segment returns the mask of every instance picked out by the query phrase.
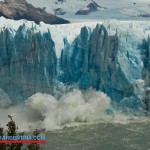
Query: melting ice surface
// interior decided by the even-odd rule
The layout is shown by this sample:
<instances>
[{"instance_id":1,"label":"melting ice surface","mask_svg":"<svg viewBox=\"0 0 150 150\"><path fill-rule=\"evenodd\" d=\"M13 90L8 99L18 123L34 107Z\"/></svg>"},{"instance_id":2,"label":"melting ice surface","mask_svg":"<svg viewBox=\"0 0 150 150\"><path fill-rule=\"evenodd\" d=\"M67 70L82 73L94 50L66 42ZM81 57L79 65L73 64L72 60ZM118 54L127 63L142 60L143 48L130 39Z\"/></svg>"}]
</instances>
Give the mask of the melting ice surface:
<instances>
[{"instance_id":1,"label":"melting ice surface","mask_svg":"<svg viewBox=\"0 0 150 150\"><path fill-rule=\"evenodd\" d=\"M53 26L44 24L36 25L35 23L22 20L18 21L8 20L4 18L0 18L0 79L0 107L4 108L8 108L10 104L15 105L21 104L26 101L23 112L21 106L13 106L6 110L2 108L0 111L4 112L1 116L9 112L18 118L19 124L22 117L29 123L22 123L22 128L29 128L36 125L44 128L51 129L58 128L68 123L79 122L96 122L100 120L113 120L113 118L119 114L116 110L127 114L142 115L148 114L145 112L150 110L149 91L149 71L150 66L149 62L150 58L149 54L150 46L150 21L126 21L108 20L99 22L85 23L76 23L64 25L57 25Z\"/></svg>"}]
</instances>

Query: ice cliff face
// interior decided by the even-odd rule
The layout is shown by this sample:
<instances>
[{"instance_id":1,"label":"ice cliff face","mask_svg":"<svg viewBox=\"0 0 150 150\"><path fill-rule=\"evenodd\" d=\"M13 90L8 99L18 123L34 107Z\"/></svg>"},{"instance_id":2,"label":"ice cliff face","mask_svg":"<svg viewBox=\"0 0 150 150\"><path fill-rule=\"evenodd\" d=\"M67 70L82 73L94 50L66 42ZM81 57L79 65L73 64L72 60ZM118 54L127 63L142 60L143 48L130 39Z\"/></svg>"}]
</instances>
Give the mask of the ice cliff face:
<instances>
[{"instance_id":1,"label":"ice cliff face","mask_svg":"<svg viewBox=\"0 0 150 150\"><path fill-rule=\"evenodd\" d=\"M148 35L148 38L144 40L143 39L143 43L142 48L147 50L144 51L143 49L143 55L144 69L144 78L146 79L146 83L149 87L150 85L150 74L149 76L150 70L150 38Z\"/></svg>"},{"instance_id":2,"label":"ice cliff face","mask_svg":"<svg viewBox=\"0 0 150 150\"><path fill-rule=\"evenodd\" d=\"M43 24L38 26L33 23L29 24L31 25L18 23L17 27L11 28L5 25L1 26L0 39L0 87L8 96L12 101L24 100L36 92L49 93L56 96L56 87L63 83L66 86L78 87L81 89L87 89L91 87L104 92L113 100L132 108L137 108L144 107L145 102L143 97L144 89L144 79L146 82L145 86L149 87L149 51L150 41L148 36L150 33L150 22L129 22L107 21L97 25L92 23L84 27L84 24L77 24L57 26L51 26Z\"/></svg>"},{"instance_id":3,"label":"ice cliff face","mask_svg":"<svg viewBox=\"0 0 150 150\"><path fill-rule=\"evenodd\" d=\"M26 29L24 25L23 25L19 27L14 36L12 35L12 31L9 29L3 29L0 33L0 82L1 82L0 86L9 96L12 100L21 100L26 98L34 93L39 92L46 92L51 93L52 83L53 79L56 75L56 62L57 64L56 56L54 50L54 43L51 38L49 31L46 33L42 34L39 32L35 33L33 29Z\"/></svg>"},{"instance_id":4,"label":"ice cliff face","mask_svg":"<svg viewBox=\"0 0 150 150\"><path fill-rule=\"evenodd\" d=\"M104 25L97 25L95 29L91 32L90 30L85 27L82 28L80 35L76 38L74 42L71 46L67 44L67 42L65 39L66 48L62 51L61 58L59 62L60 68L59 80L63 82L68 84L72 84L76 83L80 89L86 89L91 87L104 92L111 97L112 100L118 101L125 100L123 98L134 99L135 103L142 104L139 100L138 93L136 88L139 88L138 81L140 79L142 79L142 73L143 63L141 59L141 50L137 47L142 43L137 43L136 39L130 35L123 37L122 33L115 32L114 35L109 35L108 31Z\"/></svg>"}]
</instances>

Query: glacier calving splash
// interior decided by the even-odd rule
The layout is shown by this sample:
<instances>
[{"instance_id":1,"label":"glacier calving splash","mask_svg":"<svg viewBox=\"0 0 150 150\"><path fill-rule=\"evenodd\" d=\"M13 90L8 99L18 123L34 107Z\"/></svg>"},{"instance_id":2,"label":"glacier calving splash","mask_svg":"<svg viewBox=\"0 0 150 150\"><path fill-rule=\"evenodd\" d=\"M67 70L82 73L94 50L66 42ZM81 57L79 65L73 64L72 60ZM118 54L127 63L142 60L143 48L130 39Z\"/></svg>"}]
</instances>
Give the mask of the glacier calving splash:
<instances>
[{"instance_id":1,"label":"glacier calving splash","mask_svg":"<svg viewBox=\"0 0 150 150\"><path fill-rule=\"evenodd\" d=\"M105 93L113 100L111 101L119 102L119 105L139 110L150 110L149 94L148 89L150 85L149 79L150 75L150 66L149 62L150 58L150 37L149 39L150 31L150 22L130 21L121 21L111 20L98 23L84 23L65 25L60 25L52 26L42 23L38 26L32 22L22 21L12 21L0 18L5 23L1 23L0 28L0 87L3 91L3 95L8 95L3 98L7 97L7 104L10 104L9 98L13 104L14 103L24 100L38 92L51 94L56 97L62 96L65 92L70 91L75 88L78 88L84 90L91 88L91 87L97 90Z\"/></svg>"}]
</instances>

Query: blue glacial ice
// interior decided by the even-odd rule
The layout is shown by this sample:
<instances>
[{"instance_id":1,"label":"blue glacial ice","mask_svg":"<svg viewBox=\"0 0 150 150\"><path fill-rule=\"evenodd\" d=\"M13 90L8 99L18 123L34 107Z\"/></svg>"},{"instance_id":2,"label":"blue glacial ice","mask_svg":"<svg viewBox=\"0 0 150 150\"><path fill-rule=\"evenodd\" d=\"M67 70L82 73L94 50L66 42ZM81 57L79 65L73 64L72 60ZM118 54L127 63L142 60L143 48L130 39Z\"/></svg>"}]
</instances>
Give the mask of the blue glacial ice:
<instances>
[{"instance_id":1,"label":"blue glacial ice","mask_svg":"<svg viewBox=\"0 0 150 150\"><path fill-rule=\"evenodd\" d=\"M112 101L118 102L124 106L135 109L148 109L145 105L145 98L145 89L150 86L149 77L150 79L150 37L149 39L150 31L150 22L134 21L124 21L110 20L97 23L84 23L65 25L60 25L52 26L42 23L38 26L32 22L22 21L15 22L1 18L0 19L4 22L0 26L0 88L5 92L12 103L24 100L38 92L51 94L57 97L59 95L67 90L71 90L73 88L78 88L82 90L88 89L92 87L98 91L102 91L110 97Z\"/></svg>"}]
</instances>

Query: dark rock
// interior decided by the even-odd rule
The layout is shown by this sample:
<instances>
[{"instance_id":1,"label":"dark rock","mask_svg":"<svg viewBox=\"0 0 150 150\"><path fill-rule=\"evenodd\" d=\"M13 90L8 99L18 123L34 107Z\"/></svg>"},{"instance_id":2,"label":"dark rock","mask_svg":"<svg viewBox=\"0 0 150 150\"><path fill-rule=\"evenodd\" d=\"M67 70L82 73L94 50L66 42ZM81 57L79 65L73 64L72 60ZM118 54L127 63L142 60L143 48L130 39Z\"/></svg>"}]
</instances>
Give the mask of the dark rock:
<instances>
[{"instance_id":1,"label":"dark rock","mask_svg":"<svg viewBox=\"0 0 150 150\"><path fill-rule=\"evenodd\" d=\"M87 7L91 10L97 10L99 8L104 8L100 6L95 2L93 0L92 3L90 3Z\"/></svg>"},{"instance_id":2,"label":"dark rock","mask_svg":"<svg viewBox=\"0 0 150 150\"><path fill-rule=\"evenodd\" d=\"M141 14L137 16L139 17L150 17L150 14L146 13L145 14Z\"/></svg>"},{"instance_id":3,"label":"dark rock","mask_svg":"<svg viewBox=\"0 0 150 150\"><path fill-rule=\"evenodd\" d=\"M57 1L62 3L67 1L65 0L57 0Z\"/></svg>"},{"instance_id":4,"label":"dark rock","mask_svg":"<svg viewBox=\"0 0 150 150\"><path fill-rule=\"evenodd\" d=\"M57 15L62 15L66 14L66 10L65 12L62 8L58 8L54 10L54 14Z\"/></svg>"},{"instance_id":5,"label":"dark rock","mask_svg":"<svg viewBox=\"0 0 150 150\"><path fill-rule=\"evenodd\" d=\"M0 16L5 16L3 17L16 20L25 19L31 21L33 21L38 24L42 21L48 24L63 24L68 23L70 22L66 20L58 17L52 14L46 12L44 7L43 9L40 8L36 8L32 5L28 3L24 0L5 0L5 2L0 2Z\"/></svg>"},{"instance_id":6,"label":"dark rock","mask_svg":"<svg viewBox=\"0 0 150 150\"><path fill-rule=\"evenodd\" d=\"M80 9L82 10L77 11L75 15L87 15L91 13L91 11L90 10L86 10Z\"/></svg>"},{"instance_id":7,"label":"dark rock","mask_svg":"<svg viewBox=\"0 0 150 150\"><path fill-rule=\"evenodd\" d=\"M106 7L102 7L97 4L97 3L93 1L84 8L77 11L75 15L87 15L93 12L98 11L99 7L101 9L108 9Z\"/></svg>"}]
</instances>

